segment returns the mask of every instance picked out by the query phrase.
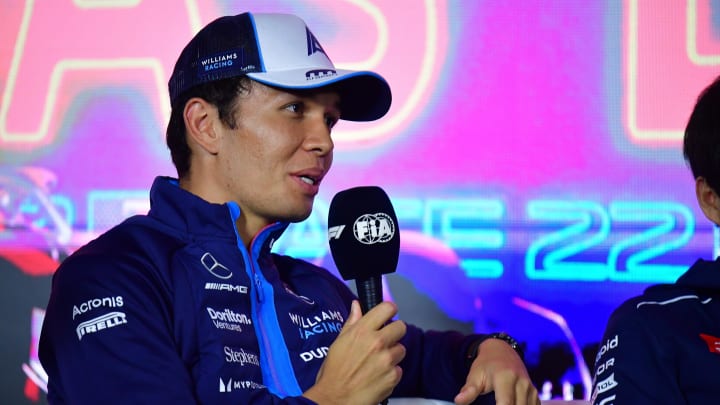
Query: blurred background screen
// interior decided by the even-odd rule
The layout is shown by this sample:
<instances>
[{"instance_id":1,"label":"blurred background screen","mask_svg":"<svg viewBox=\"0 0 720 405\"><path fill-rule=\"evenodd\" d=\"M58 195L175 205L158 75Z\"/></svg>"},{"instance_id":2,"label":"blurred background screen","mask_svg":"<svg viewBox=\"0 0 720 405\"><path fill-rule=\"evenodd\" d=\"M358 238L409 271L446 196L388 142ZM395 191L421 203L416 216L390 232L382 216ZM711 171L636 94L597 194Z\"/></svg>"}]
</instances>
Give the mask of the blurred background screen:
<instances>
[{"instance_id":1,"label":"blurred background screen","mask_svg":"<svg viewBox=\"0 0 720 405\"><path fill-rule=\"evenodd\" d=\"M483 0L243 0L0 0L0 238L0 388L4 403L44 403L45 374L37 360L37 342L54 270L75 249L131 215L147 213L149 188L155 175L176 175L163 139L169 112L167 80L181 48L202 26L220 15L252 11L290 12L302 16L338 67L376 70L390 82L394 100L387 117L372 123L341 122L335 129L336 159L308 221L292 225L273 249L335 269L327 245L327 210L334 193L353 186L378 185L390 195L400 222L402 246L397 272L385 277L386 298L398 302L402 319L428 329L455 329L465 332L507 331L525 344L531 377L545 397L587 398L591 384L589 376L608 316L617 305L654 283L672 282L699 257L712 258L718 244L715 230L696 207L693 180L681 156L683 129L697 94L720 73L720 0Z\"/></svg>"}]
</instances>

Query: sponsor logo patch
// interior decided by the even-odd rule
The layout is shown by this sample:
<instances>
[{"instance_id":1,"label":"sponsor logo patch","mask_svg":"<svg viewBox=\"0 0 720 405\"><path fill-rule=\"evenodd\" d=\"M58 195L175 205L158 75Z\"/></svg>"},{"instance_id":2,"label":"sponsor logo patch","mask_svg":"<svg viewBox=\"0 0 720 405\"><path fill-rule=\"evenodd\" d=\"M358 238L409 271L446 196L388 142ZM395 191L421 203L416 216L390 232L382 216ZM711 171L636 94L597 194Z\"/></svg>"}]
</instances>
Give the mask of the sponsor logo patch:
<instances>
[{"instance_id":1,"label":"sponsor logo patch","mask_svg":"<svg viewBox=\"0 0 720 405\"><path fill-rule=\"evenodd\" d=\"M320 79L336 76L337 72L332 69L317 69L305 72L306 80L310 81Z\"/></svg>"},{"instance_id":2,"label":"sponsor logo patch","mask_svg":"<svg viewBox=\"0 0 720 405\"><path fill-rule=\"evenodd\" d=\"M226 380L220 377L219 382L219 393L228 393L238 389L259 389L266 388L264 385L251 381L246 380L242 381L234 381L231 377Z\"/></svg>"},{"instance_id":3,"label":"sponsor logo patch","mask_svg":"<svg viewBox=\"0 0 720 405\"><path fill-rule=\"evenodd\" d=\"M703 334L701 332L700 336L705 342L707 345L710 352L720 354L720 338L711 335Z\"/></svg>"},{"instance_id":4,"label":"sponsor logo patch","mask_svg":"<svg viewBox=\"0 0 720 405\"><path fill-rule=\"evenodd\" d=\"M610 390L611 390L619 385L618 384L614 379L614 373L612 373L609 377L597 383L596 388L596 393L601 394Z\"/></svg>"},{"instance_id":5,"label":"sponsor logo patch","mask_svg":"<svg viewBox=\"0 0 720 405\"><path fill-rule=\"evenodd\" d=\"M597 354L595 362L597 363L602 356L606 353L615 348L618 347L619 341L618 335L613 336L615 337L610 338L602 345Z\"/></svg>"},{"instance_id":6,"label":"sponsor logo patch","mask_svg":"<svg viewBox=\"0 0 720 405\"><path fill-rule=\"evenodd\" d=\"M242 332L242 325L252 325L252 320L247 315L238 313L226 308L226 309L219 311L209 307L206 308L206 309L210 318L217 329L222 329L231 331Z\"/></svg>"},{"instance_id":7,"label":"sponsor logo patch","mask_svg":"<svg viewBox=\"0 0 720 405\"><path fill-rule=\"evenodd\" d=\"M216 54L201 60L199 62L198 66L200 75L221 70L225 70L241 63L241 59L237 51L233 50Z\"/></svg>"},{"instance_id":8,"label":"sponsor logo patch","mask_svg":"<svg viewBox=\"0 0 720 405\"><path fill-rule=\"evenodd\" d=\"M73 305L72 317L74 320L77 315L81 315L85 313L94 309L101 308L111 308L122 307L124 304L122 296L111 297L97 298L91 299L78 305Z\"/></svg>"},{"instance_id":9,"label":"sponsor logo patch","mask_svg":"<svg viewBox=\"0 0 720 405\"><path fill-rule=\"evenodd\" d=\"M308 362L314 359L321 359L327 356L329 348L325 346L323 346L306 352L300 353L300 357L304 362Z\"/></svg>"},{"instance_id":10,"label":"sponsor logo patch","mask_svg":"<svg viewBox=\"0 0 720 405\"><path fill-rule=\"evenodd\" d=\"M127 324L126 314L122 312L110 312L110 313L100 316L85 322L80 323L76 329L79 341L86 335L99 332L103 330Z\"/></svg>"},{"instance_id":11,"label":"sponsor logo patch","mask_svg":"<svg viewBox=\"0 0 720 405\"><path fill-rule=\"evenodd\" d=\"M229 279L233 274L227 267L217 261L211 253L207 252L201 257L200 261L207 271L216 277L222 279Z\"/></svg>"},{"instance_id":12,"label":"sponsor logo patch","mask_svg":"<svg viewBox=\"0 0 720 405\"><path fill-rule=\"evenodd\" d=\"M242 366L249 364L259 366L259 359L257 355L253 353L247 352L243 349L235 349L231 347L224 346L223 350L225 357L225 361L229 363L238 363Z\"/></svg>"},{"instance_id":13,"label":"sponsor logo patch","mask_svg":"<svg viewBox=\"0 0 720 405\"><path fill-rule=\"evenodd\" d=\"M344 321L342 314L338 311L321 311L319 314L311 317L304 316L293 313L287 313L292 323L298 327L298 331L302 339L306 340L315 335L327 333L338 333L341 331Z\"/></svg>"},{"instance_id":14,"label":"sponsor logo patch","mask_svg":"<svg viewBox=\"0 0 720 405\"><path fill-rule=\"evenodd\" d=\"M205 285L205 289L208 290L235 292L241 294L247 294L248 290L247 286L229 284L225 283L217 283L207 282Z\"/></svg>"}]
</instances>

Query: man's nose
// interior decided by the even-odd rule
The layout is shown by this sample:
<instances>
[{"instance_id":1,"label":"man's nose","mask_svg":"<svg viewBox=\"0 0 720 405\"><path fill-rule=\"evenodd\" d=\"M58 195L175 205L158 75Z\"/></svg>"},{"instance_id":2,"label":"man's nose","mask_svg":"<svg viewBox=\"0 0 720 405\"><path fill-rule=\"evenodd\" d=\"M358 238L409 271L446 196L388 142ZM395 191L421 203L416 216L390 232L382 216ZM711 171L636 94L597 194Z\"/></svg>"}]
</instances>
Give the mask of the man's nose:
<instances>
[{"instance_id":1,"label":"man's nose","mask_svg":"<svg viewBox=\"0 0 720 405\"><path fill-rule=\"evenodd\" d=\"M331 130L328 126L324 117L312 120L312 123L308 129L308 134L306 138L305 145L306 149L317 152L320 155L326 155L334 149L334 143L331 136Z\"/></svg>"}]
</instances>

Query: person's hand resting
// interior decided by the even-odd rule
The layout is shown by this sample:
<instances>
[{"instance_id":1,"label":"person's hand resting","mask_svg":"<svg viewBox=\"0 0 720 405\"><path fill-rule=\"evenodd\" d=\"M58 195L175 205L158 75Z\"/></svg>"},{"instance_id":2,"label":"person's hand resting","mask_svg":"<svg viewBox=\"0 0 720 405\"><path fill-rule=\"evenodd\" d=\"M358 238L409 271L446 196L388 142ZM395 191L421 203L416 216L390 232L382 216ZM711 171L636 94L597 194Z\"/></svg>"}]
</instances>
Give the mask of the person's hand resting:
<instances>
[{"instance_id":1,"label":"person's hand resting","mask_svg":"<svg viewBox=\"0 0 720 405\"><path fill-rule=\"evenodd\" d=\"M406 355L405 347L397 342L406 334L406 326L401 320L388 323L397 312L397 306L390 302L382 302L370 310L363 316L358 301L353 301L350 313L341 332L331 346L316 379L316 384L302 395L320 404L376 404L388 397L401 378L402 371L398 364Z\"/></svg>"},{"instance_id":2,"label":"person's hand resting","mask_svg":"<svg viewBox=\"0 0 720 405\"><path fill-rule=\"evenodd\" d=\"M538 393L527 373L524 363L514 349L505 342L495 339L488 339L480 344L477 356L473 362L465 383L460 392L455 398L455 403L459 405L468 405L480 395L494 391L497 405L540 405Z\"/></svg>"}]
</instances>

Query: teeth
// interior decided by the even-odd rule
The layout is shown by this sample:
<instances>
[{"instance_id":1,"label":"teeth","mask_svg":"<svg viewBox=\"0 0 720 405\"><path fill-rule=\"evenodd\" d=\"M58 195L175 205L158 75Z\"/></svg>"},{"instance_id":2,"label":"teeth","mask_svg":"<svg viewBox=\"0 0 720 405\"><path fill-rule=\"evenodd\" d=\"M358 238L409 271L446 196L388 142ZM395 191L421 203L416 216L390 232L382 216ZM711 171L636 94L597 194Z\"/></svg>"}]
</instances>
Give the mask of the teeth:
<instances>
[{"instance_id":1,"label":"teeth","mask_svg":"<svg viewBox=\"0 0 720 405\"><path fill-rule=\"evenodd\" d=\"M309 177L304 176L300 176L300 179L304 182L308 184L313 185L315 184L315 180Z\"/></svg>"}]
</instances>

